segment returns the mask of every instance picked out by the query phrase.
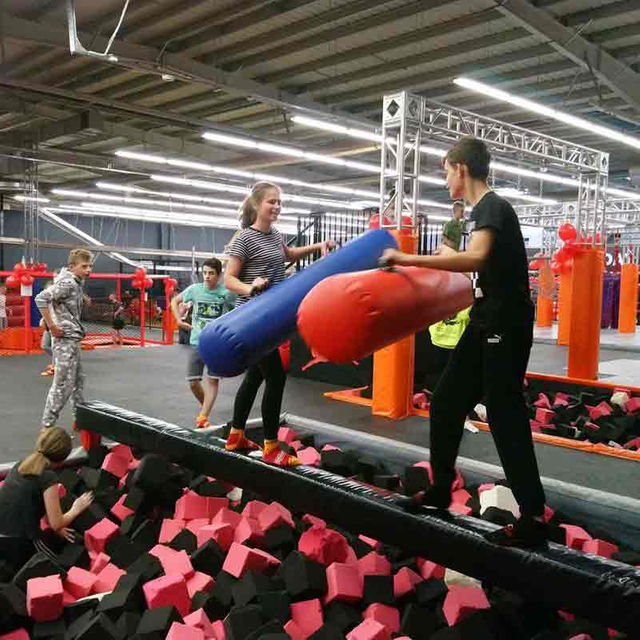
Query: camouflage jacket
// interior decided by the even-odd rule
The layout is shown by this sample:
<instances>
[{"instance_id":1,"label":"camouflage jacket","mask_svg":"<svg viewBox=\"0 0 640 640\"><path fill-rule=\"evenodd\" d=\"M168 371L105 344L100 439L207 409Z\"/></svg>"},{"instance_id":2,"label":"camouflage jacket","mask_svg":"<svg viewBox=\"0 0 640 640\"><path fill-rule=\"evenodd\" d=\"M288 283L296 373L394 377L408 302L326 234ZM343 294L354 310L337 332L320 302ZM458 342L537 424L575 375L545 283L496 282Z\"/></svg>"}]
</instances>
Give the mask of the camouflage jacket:
<instances>
[{"instance_id":1,"label":"camouflage jacket","mask_svg":"<svg viewBox=\"0 0 640 640\"><path fill-rule=\"evenodd\" d=\"M64 337L69 339L80 340L85 337L85 331L81 321L83 302L83 280L75 276L66 268L62 268L52 284L36 296L35 300L38 309L49 308L55 323L64 333Z\"/></svg>"}]
</instances>

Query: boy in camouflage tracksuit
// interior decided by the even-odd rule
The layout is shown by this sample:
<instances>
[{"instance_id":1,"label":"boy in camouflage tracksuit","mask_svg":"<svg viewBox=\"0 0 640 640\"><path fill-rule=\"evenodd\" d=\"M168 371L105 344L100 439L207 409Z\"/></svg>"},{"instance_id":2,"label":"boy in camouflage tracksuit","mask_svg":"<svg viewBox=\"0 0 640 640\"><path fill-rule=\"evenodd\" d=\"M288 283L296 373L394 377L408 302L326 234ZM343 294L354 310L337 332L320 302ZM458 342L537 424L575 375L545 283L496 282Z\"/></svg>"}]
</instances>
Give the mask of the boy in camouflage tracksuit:
<instances>
[{"instance_id":1,"label":"boy in camouflage tracksuit","mask_svg":"<svg viewBox=\"0 0 640 640\"><path fill-rule=\"evenodd\" d=\"M80 344L86 333L80 321L83 303L83 282L91 273L92 254L86 250L78 249L71 251L69 255L68 267L60 270L52 285L38 294L35 299L37 306L49 327L52 337L52 346L53 356L56 364L54 378L47 398L41 425L48 427L55 425L60 413L70 397L75 429L76 405L82 402L84 381L80 357Z\"/></svg>"}]
</instances>

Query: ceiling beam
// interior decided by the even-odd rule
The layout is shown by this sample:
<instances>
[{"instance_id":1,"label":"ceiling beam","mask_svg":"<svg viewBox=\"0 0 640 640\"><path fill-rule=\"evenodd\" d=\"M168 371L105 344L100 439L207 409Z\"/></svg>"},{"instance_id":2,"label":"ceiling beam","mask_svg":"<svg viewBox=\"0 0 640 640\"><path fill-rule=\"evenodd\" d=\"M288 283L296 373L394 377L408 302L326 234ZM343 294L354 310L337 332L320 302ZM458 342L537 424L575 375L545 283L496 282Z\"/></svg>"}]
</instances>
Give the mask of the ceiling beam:
<instances>
[{"instance_id":1,"label":"ceiling beam","mask_svg":"<svg viewBox=\"0 0 640 640\"><path fill-rule=\"evenodd\" d=\"M498 2L497 7L500 12L516 21L531 33L544 39L557 51L580 67L586 69L628 103L640 109L640 76L626 65L599 46L594 44L578 33L562 24L550 13L534 6L527 0L510 0L506 2Z\"/></svg>"}]
</instances>

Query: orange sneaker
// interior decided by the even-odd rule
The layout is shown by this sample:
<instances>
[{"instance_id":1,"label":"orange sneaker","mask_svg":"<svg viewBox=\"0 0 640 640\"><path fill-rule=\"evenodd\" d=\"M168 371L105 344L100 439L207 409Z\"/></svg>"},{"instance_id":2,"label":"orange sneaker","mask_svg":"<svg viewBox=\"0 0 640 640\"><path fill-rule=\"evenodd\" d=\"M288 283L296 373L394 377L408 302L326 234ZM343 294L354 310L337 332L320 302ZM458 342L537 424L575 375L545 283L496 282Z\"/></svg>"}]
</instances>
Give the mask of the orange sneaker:
<instances>
[{"instance_id":1,"label":"orange sneaker","mask_svg":"<svg viewBox=\"0 0 640 640\"><path fill-rule=\"evenodd\" d=\"M279 446L275 446L268 452L264 449L262 460L266 463L282 467L293 467L301 465L302 463L298 458L282 450Z\"/></svg>"},{"instance_id":2,"label":"orange sneaker","mask_svg":"<svg viewBox=\"0 0 640 640\"><path fill-rule=\"evenodd\" d=\"M232 432L229 435L226 442L225 449L228 451L236 451L259 450L263 449L258 444L245 437L243 431Z\"/></svg>"},{"instance_id":3,"label":"orange sneaker","mask_svg":"<svg viewBox=\"0 0 640 640\"><path fill-rule=\"evenodd\" d=\"M42 371L40 375L44 377L49 377L54 375L55 371L53 365L49 365L46 369Z\"/></svg>"},{"instance_id":4,"label":"orange sneaker","mask_svg":"<svg viewBox=\"0 0 640 640\"><path fill-rule=\"evenodd\" d=\"M196 428L200 429L207 428L214 426L207 418L202 416L198 416L196 419Z\"/></svg>"}]
</instances>

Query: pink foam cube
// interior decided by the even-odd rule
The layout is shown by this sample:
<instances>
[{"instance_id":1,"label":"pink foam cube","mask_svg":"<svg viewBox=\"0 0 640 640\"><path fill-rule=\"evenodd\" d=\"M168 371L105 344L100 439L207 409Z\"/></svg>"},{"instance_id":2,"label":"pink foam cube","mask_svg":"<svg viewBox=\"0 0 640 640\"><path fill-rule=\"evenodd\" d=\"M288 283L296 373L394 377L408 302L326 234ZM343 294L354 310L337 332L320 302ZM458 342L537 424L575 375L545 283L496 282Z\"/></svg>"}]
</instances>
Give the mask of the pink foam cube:
<instances>
[{"instance_id":1,"label":"pink foam cube","mask_svg":"<svg viewBox=\"0 0 640 640\"><path fill-rule=\"evenodd\" d=\"M320 453L313 447L308 447L297 451L297 457L299 458L303 465L312 466L319 466L321 458Z\"/></svg>"},{"instance_id":2,"label":"pink foam cube","mask_svg":"<svg viewBox=\"0 0 640 640\"><path fill-rule=\"evenodd\" d=\"M203 527L211 525L211 519L207 518L199 518L185 522L185 528L192 532L197 536L199 530Z\"/></svg>"},{"instance_id":3,"label":"pink foam cube","mask_svg":"<svg viewBox=\"0 0 640 640\"><path fill-rule=\"evenodd\" d=\"M457 504L466 505L469 500L471 499L471 495L468 491L464 489L460 489L452 493L452 502Z\"/></svg>"},{"instance_id":4,"label":"pink foam cube","mask_svg":"<svg viewBox=\"0 0 640 640\"><path fill-rule=\"evenodd\" d=\"M535 414L535 420L542 424L546 424L550 423L555 414L552 410L548 409L541 408L537 408Z\"/></svg>"},{"instance_id":5,"label":"pink foam cube","mask_svg":"<svg viewBox=\"0 0 640 640\"><path fill-rule=\"evenodd\" d=\"M272 568L276 568L282 563L278 558L263 550L259 549L253 549L254 553L264 559L267 564L267 569Z\"/></svg>"},{"instance_id":6,"label":"pink foam cube","mask_svg":"<svg viewBox=\"0 0 640 640\"><path fill-rule=\"evenodd\" d=\"M202 546L207 540L211 539L215 540L220 547L225 551L229 550L234 540L234 528L229 524L219 523L201 527L196 534L197 538L198 547Z\"/></svg>"},{"instance_id":7,"label":"pink foam cube","mask_svg":"<svg viewBox=\"0 0 640 640\"><path fill-rule=\"evenodd\" d=\"M546 505L545 504L543 519L545 523L549 523L550 521L553 517L555 513L553 509Z\"/></svg>"},{"instance_id":8,"label":"pink foam cube","mask_svg":"<svg viewBox=\"0 0 640 640\"><path fill-rule=\"evenodd\" d=\"M200 495L192 491L188 491L176 501L174 517L177 519L191 520L196 519L210 519L209 512L209 505L208 498Z\"/></svg>"},{"instance_id":9,"label":"pink foam cube","mask_svg":"<svg viewBox=\"0 0 640 640\"><path fill-rule=\"evenodd\" d=\"M298 625L292 620L290 620L284 625L284 629L287 634L291 640L307 640L308 635L302 632Z\"/></svg>"},{"instance_id":10,"label":"pink foam cube","mask_svg":"<svg viewBox=\"0 0 640 640\"><path fill-rule=\"evenodd\" d=\"M65 607L74 604L78 599L70 593L65 589L64 591L63 589L63 604Z\"/></svg>"},{"instance_id":11,"label":"pink foam cube","mask_svg":"<svg viewBox=\"0 0 640 640\"><path fill-rule=\"evenodd\" d=\"M316 632L323 624L323 613L321 603L319 599L313 599L305 601L293 603L291 605L291 617L293 621L299 628L303 634L307 637Z\"/></svg>"},{"instance_id":12,"label":"pink foam cube","mask_svg":"<svg viewBox=\"0 0 640 640\"><path fill-rule=\"evenodd\" d=\"M194 569L191 563L189 555L183 550L178 551L162 545L156 545L149 553L158 558L166 575L170 575L174 574L183 576L186 580L194 575Z\"/></svg>"},{"instance_id":13,"label":"pink foam cube","mask_svg":"<svg viewBox=\"0 0 640 640\"><path fill-rule=\"evenodd\" d=\"M433 484L433 473L430 462L428 461L422 461L415 463L413 466L425 468L427 472L430 485L431 484Z\"/></svg>"},{"instance_id":14,"label":"pink foam cube","mask_svg":"<svg viewBox=\"0 0 640 640\"><path fill-rule=\"evenodd\" d=\"M363 578L366 575L391 575L391 565L386 557L373 551L358 560L358 564L360 573Z\"/></svg>"},{"instance_id":15,"label":"pink foam cube","mask_svg":"<svg viewBox=\"0 0 640 640\"><path fill-rule=\"evenodd\" d=\"M444 615L450 627L458 623L475 611L482 609L489 609L490 605L484 592L481 588L469 586L457 585L450 585L449 590L442 608Z\"/></svg>"},{"instance_id":16,"label":"pink foam cube","mask_svg":"<svg viewBox=\"0 0 640 640\"><path fill-rule=\"evenodd\" d=\"M118 478L124 477L128 472L128 460L120 456L114 455L113 453L109 453L105 458L102 465L102 469L112 474Z\"/></svg>"},{"instance_id":17,"label":"pink foam cube","mask_svg":"<svg viewBox=\"0 0 640 640\"><path fill-rule=\"evenodd\" d=\"M529 422L531 431L534 433L542 433L541 429L542 425L534 420L530 419Z\"/></svg>"},{"instance_id":18,"label":"pink foam cube","mask_svg":"<svg viewBox=\"0 0 640 640\"><path fill-rule=\"evenodd\" d=\"M119 444L111 448L110 453L112 455L124 458L128 463L134 459L133 454L129 446L123 444Z\"/></svg>"},{"instance_id":19,"label":"pink foam cube","mask_svg":"<svg viewBox=\"0 0 640 640\"><path fill-rule=\"evenodd\" d=\"M176 622L174 622L171 626L165 640L205 640L205 635L202 629Z\"/></svg>"},{"instance_id":20,"label":"pink foam cube","mask_svg":"<svg viewBox=\"0 0 640 640\"><path fill-rule=\"evenodd\" d=\"M129 471L131 471L137 469L140 465L141 461L135 458L129 462L128 467Z\"/></svg>"},{"instance_id":21,"label":"pink foam cube","mask_svg":"<svg viewBox=\"0 0 640 640\"><path fill-rule=\"evenodd\" d=\"M423 581L422 577L407 567L402 567L394 576L394 597L398 599L414 590L417 584Z\"/></svg>"},{"instance_id":22,"label":"pink foam cube","mask_svg":"<svg viewBox=\"0 0 640 640\"><path fill-rule=\"evenodd\" d=\"M262 531L266 533L269 529L283 525L287 525L293 529L295 525L290 511L280 504L276 502L272 502L268 507L261 512L258 518L258 521Z\"/></svg>"},{"instance_id":23,"label":"pink foam cube","mask_svg":"<svg viewBox=\"0 0 640 640\"><path fill-rule=\"evenodd\" d=\"M593 554L607 558L612 558L613 554L618 551L618 547L615 545L606 541L598 539L593 539L585 541L582 547L582 551L584 552Z\"/></svg>"},{"instance_id":24,"label":"pink foam cube","mask_svg":"<svg viewBox=\"0 0 640 640\"><path fill-rule=\"evenodd\" d=\"M298 452L305 447L304 446L299 440L295 440L290 443L289 444L290 447L294 449L294 451Z\"/></svg>"},{"instance_id":25,"label":"pink foam cube","mask_svg":"<svg viewBox=\"0 0 640 640\"><path fill-rule=\"evenodd\" d=\"M625 409L627 413L631 414L640 411L640 396L636 396L629 399L625 405Z\"/></svg>"},{"instance_id":26,"label":"pink foam cube","mask_svg":"<svg viewBox=\"0 0 640 640\"><path fill-rule=\"evenodd\" d=\"M113 591L117 583L122 576L126 574L126 572L109 562L96 577L92 590L93 594L105 593Z\"/></svg>"},{"instance_id":27,"label":"pink foam cube","mask_svg":"<svg viewBox=\"0 0 640 640\"><path fill-rule=\"evenodd\" d=\"M554 402L554 406L568 406L569 404L569 398L568 394L560 392L557 392L555 395Z\"/></svg>"},{"instance_id":28,"label":"pink foam cube","mask_svg":"<svg viewBox=\"0 0 640 640\"><path fill-rule=\"evenodd\" d=\"M214 519L217 515L220 510L224 509L228 509L229 503L229 497L208 497L208 508L209 518Z\"/></svg>"},{"instance_id":29,"label":"pink foam cube","mask_svg":"<svg viewBox=\"0 0 640 640\"><path fill-rule=\"evenodd\" d=\"M424 560L418 557L418 566L420 570L421 577L426 580L433 579L443 579L445 575L446 569L442 566L427 560Z\"/></svg>"},{"instance_id":30,"label":"pink foam cube","mask_svg":"<svg viewBox=\"0 0 640 640\"><path fill-rule=\"evenodd\" d=\"M165 518L162 523L158 542L162 544L171 542L176 535L185 527L185 521L183 520L167 519Z\"/></svg>"},{"instance_id":31,"label":"pink foam cube","mask_svg":"<svg viewBox=\"0 0 640 640\"><path fill-rule=\"evenodd\" d=\"M213 640L226 640L226 632L224 624L221 620L217 620L212 623L213 633L213 637L212 635Z\"/></svg>"},{"instance_id":32,"label":"pink foam cube","mask_svg":"<svg viewBox=\"0 0 640 640\"><path fill-rule=\"evenodd\" d=\"M583 546L587 541L592 540L592 537L582 528L574 525L562 524L559 526L565 530L566 534L566 545L571 548L577 550L582 550Z\"/></svg>"},{"instance_id":33,"label":"pink foam cube","mask_svg":"<svg viewBox=\"0 0 640 640\"><path fill-rule=\"evenodd\" d=\"M63 586L59 575L53 575L45 577L37 578L32 578L27 581L27 592L26 597L27 611L30 617L38 622L45 622L57 620L63 613Z\"/></svg>"},{"instance_id":34,"label":"pink foam cube","mask_svg":"<svg viewBox=\"0 0 640 640\"><path fill-rule=\"evenodd\" d=\"M214 629L209 618L204 610L202 608L195 611L184 618L184 624L196 628L200 629L203 631L206 638L212 638L215 634Z\"/></svg>"},{"instance_id":35,"label":"pink foam cube","mask_svg":"<svg viewBox=\"0 0 640 640\"><path fill-rule=\"evenodd\" d=\"M298 435L295 430L289 427L283 426L279 428L277 435L277 439L282 442L290 443L298 437Z\"/></svg>"},{"instance_id":36,"label":"pink foam cube","mask_svg":"<svg viewBox=\"0 0 640 640\"><path fill-rule=\"evenodd\" d=\"M362 599L363 591L362 585L357 567L350 565L335 562L328 567L326 573L328 589L324 602L325 606L336 600L351 603L355 603Z\"/></svg>"},{"instance_id":37,"label":"pink foam cube","mask_svg":"<svg viewBox=\"0 0 640 640\"><path fill-rule=\"evenodd\" d=\"M327 444L323 446L321 450L322 452L336 450L340 451L341 449L338 447L331 444Z\"/></svg>"},{"instance_id":38,"label":"pink foam cube","mask_svg":"<svg viewBox=\"0 0 640 640\"><path fill-rule=\"evenodd\" d=\"M381 545L380 541L374 539L363 535L360 535L357 537L375 550L378 550L381 546Z\"/></svg>"},{"instance_id":39,"label":"pink foam cube","mask_svg":"<svg viewBox=\"0 0 640 640\"><path fill-rule=\"evenodd\" d=\"M367 618L346 635L346 640L391 640L391 635L386 627L377 621L371 618Z\"/></svg>"},{"instance_id":40,"label":"pink foam cube","mask_svg":"<svg viewBox=\"0 0 640 640\"><path fill-rule=\"evenodd\" d=\"M73 566L69 570L63 584L64 589L77 599L86 597L90 594L96 580L96 576L88 571L78 567Z\"/></svg>"},{"instance_id":41,"label":"pink foam cube","mask_svg":"<svg viewBox=\"0 0 640 640\"><path fill-rule=\"evenodd\" d=\"M478 488L477 492L479 496L483 491L492 490L496 485L493 483L484 483L486 484L481 484Z\"/></svg>"},{"instance_id":42,"label":"pink foam cube","mask_svg":"<svg viewBox=\"0 0 640 640\"><path fill-rule=\"evenodd\" d=\"M538 399L533 403L533 405L539 408L551 409L551 404L548 397L543 393L539 393Z\"/></svg>"},{"instance_id":43,"label":"pink foam cube","mask_svg":"<svg viewBox=\"0 0 640 640\"><path fill-rule=\"evenodd\" d=\"M372 619L385 626L390 633L395 633L399 631L400 627L400 611L395 607L386 605L379 603L374 603L365 609L363 616L366 619Z\"/></svg>"},{"instance_id":44,"label":"pink foam cube","mask_svg":"<svg viewBox=\"0 0 640 640\"><path fill-rule=\"evenodd\" d=\"M227 508L220 508L211 521L211 524L228 524L234 529L236 528L242 519L242 516L238 513Z\"/></svg>"},{"instance_id":45,"label":"pink foam cube","mask_svg":"<svg viewBox=\"0 0 640 640\"><path fill-rule=\"evenodd\" d=\"M234 542L230 548L222 568L226 572L237 578L241 578L247 570L254 570L259 572L263 572L268 568L269 564L267 560L263 555L259 554L253 549Z\"/></svg>"},{"instance_id":46,"label":"pink foam cube","mask_svg":"<svg viewBox=\"0 0 640 640\"><path fill-rule=\"evenodd\" d=\"M119 527L113 522L107 518L103 518L102 520L85 532L84 539L85 545L88 550L92 550L99 553L104 552L106 545L110 539L117 535L119 531Z\"/></svg>"},{"instance_id":47,"label":"pink foam cube","mask_svg":"<svg viewBox=\"0 0 640 640\"><path fill-rule=\"evenodd\" d=\"M30 636L24 628L19 629L15 630L6 634L0 635L0 640L30 640Z\"/></svg>"},{"instance_id":48,"label":"pink foam cube","mask_svg":"<svg viewBox=\"0 0 640 640\"><path fill-rule=\"evenodd\" d=\"M450 506L448 510L451 512L460 514L465 516L469 516L473 514L473 509L467 505L453 502Z\"/></svg>"},{"instance_id":49,"label":"pink foam cube","mask_svg":"<svg viewBox=\"0 0 640 640\"><path fill-rule=\"evenodd\" d=\"M190 600L185 579L182 575L175 574L160 577L148 582L143 585L143 591L148 608L157 608L167 606L175 606L178 611L183 618L190 613Z\"/></svg>"},{"instance_id":50,"label":"pink foam cube","mask_svg":"<svg viewBox=\"0 0 640 640\"><path fill-rule=\"evenodd\" d=\"M261 512L268 507L267 503L256 500L252 500L246 504L242 512L242 517L257 520Z\"/></svg>"},{"instance_id":51,"label":"pink foam cube","mask_svg":"<svg viewBox=\"0 0 640 640\"><path fill-rule=\"evenodd\" d=\"M627 442L624 446L625 449L632 450L640 450L640 437L637 437Z\"/></svg>"},{"instance_id":52,"label":"pink foam cube","mask_svg":"<svg viewBox=\"0 0 640 640\"><path fill-rule=\"evenodd\" d=\"M300 536L297 548L309 558L315 561L329 566L334 562L342 563L346 561L349 547L348 543L342 535L335 531L323 525L314 525Z\"/></svg>"},{"instance_id":53,"label":"pink foam cube","mask_svg":"<svg viewBox=\"0 0 640 640\"><path fill-rule=\"evenodd\" d=\"M128 508L124 506L124 502L127 498L127 494L123 494L120 498L116 503L111 510L111 513L121 521L123 521L127 517L135 513L134 510Z\"/></svg>"},{"instance_id":54,"label":"pink foam cube","mask_svg":"<svg viewBox=\"0 0 640 640\"><path fill-rule=\"evenodd\" d=\"M595 420L601 417L610 415L614 412L611 407L608 403L603 401L594 407L584 406L588 409L591 420Z\"/></svg>"},{"instance_id":55,"label":"pink foam cube","mask_svg":"<svg viewBox=\"0 0 640 640\"><path fill-rule=\"evenodd\" d=\"M321 525L326 527L326 522L322 519L317 517L310 514L305 514L302 518L303 522L307 523L313 526L314 525Z\"/></svg>"},{"instance_id":56,"label":"pink foam cube","mask_svg":"<svg viewBox=\"0 0 640 640\"><path fill-rule=\"evenodd\" d=\"M95 575L97 575L109 564L110 560L110 556L102 552L102 553L95 554L91 561L90 568L90 572Z\"/></svg>"},{"instance_id":57,"label":"pink foam cube","mask_svg":"<svg viewBox=\"0 0 640 640\"><path fill-rule=\"evenodd\" d=\"M243 518L236 528L234 534L234 541L243 544L248 541L249 541L258 546L263 545L265 541L265 537L256 519L242 517Z\"/></svg>"},{"instance_id":58,"label":"pink foam cube","mask_svg":"<svg viewBox=\"0 0 640 640\"><path fill-rule=\"evenodd\" d=\"M195 572L187 581L187 588L190 599L192 599L196 592L201 591L208 591L212 589L215 583L213 578L206 574L199 572Z\"/></svg>"}]
</instances>

